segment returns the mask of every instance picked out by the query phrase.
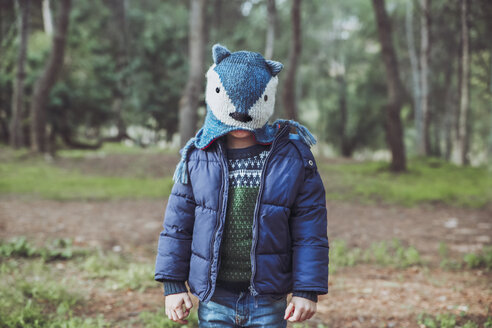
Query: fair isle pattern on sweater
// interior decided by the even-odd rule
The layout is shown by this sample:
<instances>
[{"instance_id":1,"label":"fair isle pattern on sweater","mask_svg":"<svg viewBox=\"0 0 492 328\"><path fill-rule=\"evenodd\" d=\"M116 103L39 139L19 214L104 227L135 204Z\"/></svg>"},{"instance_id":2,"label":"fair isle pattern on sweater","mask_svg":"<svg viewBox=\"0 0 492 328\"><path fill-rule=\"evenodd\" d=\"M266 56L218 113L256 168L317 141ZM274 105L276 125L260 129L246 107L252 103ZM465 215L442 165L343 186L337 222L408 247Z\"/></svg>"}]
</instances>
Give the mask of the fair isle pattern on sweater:
<instances>
[{"instance_id":1,"label":"fair isle pattern on sweater","mask_svg":"<svg viewBox=\"0 0 492 328\"><path fill-rule=\"evenodd\" d=\"M252 243L252 232L253 218L261 177L262 169L270 148L270 145L264 145L256 144L249 147L238 149L228 149L227 152L229 172L229 190L226 219L223 238L221 246L221 262L218 277L218 281L222 284L234 283L234 287L245 288L249 287L249 280L251 276L251 266L250 255Z\"/></svg>"}]
</instances>

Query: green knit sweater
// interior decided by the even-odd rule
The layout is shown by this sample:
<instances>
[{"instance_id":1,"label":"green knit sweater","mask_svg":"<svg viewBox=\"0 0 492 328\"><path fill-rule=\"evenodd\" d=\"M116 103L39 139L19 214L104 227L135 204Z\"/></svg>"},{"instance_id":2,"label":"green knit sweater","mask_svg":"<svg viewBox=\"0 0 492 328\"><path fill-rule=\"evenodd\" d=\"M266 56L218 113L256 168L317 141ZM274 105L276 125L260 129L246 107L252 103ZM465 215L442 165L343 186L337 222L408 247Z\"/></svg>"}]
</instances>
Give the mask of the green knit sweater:
<instances>
[{"instance_id":1,"label":"green knit sweater","mask_svg":"<svg viewBox=\"0 0 492 328\"><path fill-rule=\"evenodd\" d=\"M237 149L227 149L227 155L229 174L229 187L226 219L220 253L220 267L216 285L237 291L246 291L249 287L251 275L251 265L252 229L254 213L260 183L262 168L270 147L266 145L256 144L249 147Z\"/></svg>"}]
</instances>

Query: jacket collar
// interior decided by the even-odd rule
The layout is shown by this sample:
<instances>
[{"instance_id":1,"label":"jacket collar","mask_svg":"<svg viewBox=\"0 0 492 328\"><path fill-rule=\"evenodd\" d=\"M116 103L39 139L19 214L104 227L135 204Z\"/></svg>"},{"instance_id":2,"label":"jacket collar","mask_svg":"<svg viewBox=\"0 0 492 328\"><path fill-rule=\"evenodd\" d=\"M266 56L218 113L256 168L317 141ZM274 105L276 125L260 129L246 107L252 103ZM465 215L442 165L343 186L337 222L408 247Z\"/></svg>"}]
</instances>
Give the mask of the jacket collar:
<instances>
[{"instance_id":1,"label":"jacket collar","mask_svg":"<svg viewBox=\"0 0 492 328\"><path fill-rule=\"evenodd\" d=\"M281 140L288 139L288 137L290 129L288 122L282 122L277 124L279 124L279 126L274 136L273 142L265 143L268 144L274 145L272 144L276 141L274 140ZM227 146L227 142L226 135L224 135L216 140L218 145L220 143L222 149L223 149L224 152ZM277 141L278 144L281 141Z\"/></svg>"}]
</instances>

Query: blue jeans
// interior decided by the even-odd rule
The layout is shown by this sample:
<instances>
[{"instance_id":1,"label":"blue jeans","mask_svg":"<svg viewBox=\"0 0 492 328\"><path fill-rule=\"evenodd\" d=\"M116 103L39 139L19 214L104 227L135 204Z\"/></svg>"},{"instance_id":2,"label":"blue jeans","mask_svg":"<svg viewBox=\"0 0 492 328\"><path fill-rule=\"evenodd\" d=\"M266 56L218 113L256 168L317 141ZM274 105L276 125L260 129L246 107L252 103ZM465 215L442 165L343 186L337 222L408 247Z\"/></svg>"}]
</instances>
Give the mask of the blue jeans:
<instances>
[{"instance_id":1,"label":"blue jeans","mask_svg":"<svg viewBox=\"0 0 492 328\"><path fill-rule=\"evenodd\" d=\"M283 319L287 303L287 295L278 296L268 295L262 295L254 296L247 292L242 292L238 294L222 289L218 288L209 302L199 302L198 313L199 327L269 327L273 328L280 327L285 328L288 322Z\"/></svg>"}]
</instances>

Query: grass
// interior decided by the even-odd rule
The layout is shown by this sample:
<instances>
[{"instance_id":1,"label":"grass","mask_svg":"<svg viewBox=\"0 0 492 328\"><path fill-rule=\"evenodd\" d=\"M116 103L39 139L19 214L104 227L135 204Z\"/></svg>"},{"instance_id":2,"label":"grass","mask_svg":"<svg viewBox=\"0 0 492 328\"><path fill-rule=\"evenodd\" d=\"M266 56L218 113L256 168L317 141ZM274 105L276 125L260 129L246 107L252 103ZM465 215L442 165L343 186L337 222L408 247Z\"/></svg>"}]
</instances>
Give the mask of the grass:
<instances>
[{"instance_id":1,"label":"grass","mask_svg":"<svg viewBox=\"0 0 492 328\"><path fill-rule=\"evenodd\" d=\"M166 314L164 309L155 312L145 311L140 313L139 318L146 328L161 328L194 327L198 327L198 316L196 310L191 310L189 316L185 319L188 320L188 324L184 325L169 320Z\"/></svg>"},{"instance_id":2,"label":"grass","mask_svg":"<svg viewBox=\"0 0 492 328\"><path fill-rule=\"evenodd\" d=\"M40 156L31 156L27 149L15 150L5 147L1 147L0 166L0 194L36 197L47 199L64 200L98 200L117 199L164 198L169 196L173 183L172 177L157 178L146 176L112 176L92 174L84 174L75 169L67 169L59 167ZM132 154L139 158L151 153L166 153L156 147L146 149L125 146L124 144L105 144L99 151L87 150L60 150L57 155L61 157L77 158L88 157L96 157L106 154Z\"/></svg>"},{"instance_id":3,"label":"grass","mask_svg":"<svg viewBox=\"0 0 492 328\"><path fill-rule=\"evenodd\" d=\"M36 246L22 236L8 241L0 241L0 327L12 328L31 327L39 328L52 327L66 328L77 327L113 327L116 323L107 321L102 315L95 317L84 317L74 313L82 313L93 295L88 293L93 289L121 290L121 292L134 291L144 291L148 288L161 287L153 278L153 263L137 261L132 255L109 252L104 252L99 249L78 249L73 246L70 239L57 239L47 242L45 246ZM160 312L143 311L138 318L129 319L128 322L118 322L118 325L133 324L135 320L147 327L182 327L168 319ZM196 326L196 313L191 314L190 328ZM40 254L56 254L56 256L43 256ZM58 256L65 251L65 256Z\"/></svg>"},{"instance_id":4,"label":"grass","mask_svg":"<svg viewBox=\"0 0 492 328\"><path fill-rule=\"evenodd\" d=\"M173 182L171 178L149 178L115 177L102 176L82 174L76 171L62 169L41 161L25 163L21 162L13 163L0 163L0 194L37 196L42 198L62 200L105 199L163 198L169 196Z\"/></svg>"},{"instance_id":5,"label":"grass","mask_svg":"<svg viewBox=\"0 0 492 328\"><path fill-rule=\"evenodd\" d=\"M469 269L482 269L486 271L492 271L492 246L485 246L481 252L477 253L468 253L464 255L461 261L454 259L449 258L448 253L448 247L443 241L439 245L438 251L441 258L440 267L447 270L457 270L461 269L465 267Z\"/></svg>"},{"instance_id":6,"label":"grass","mask_svg":"<svg viewBox=\"0 0 492 328\"><path fill-rule=\"evenodd\" d=\"M453 328L457 327L466 328L479 328L479 324L472 320L467 320L463 312L459 317L453 314L447 313L432 315L424 313L419 314L417 321L420 327L425 328ZM482 327L487 328L492 328L492 317L487 317L486 321Z\"/></svg>"},{"instance_id":7,"label":"grass","mask_svg":"<svg viewBox=\"0 0 492 328\"><path fill-rule=\"evenodd\" d=\"M1 240L0 241L0 258L17 257L27 257L25 258L40 257L46 261L50 261L64 259L69 259L78 256L82 256L86 254L86 250L80 249L73 249L72 244L72 240L67 238L55 239L50 243L46 243L45 247L36 247L27 241L26 237L18 237L6 242Z\"/></svg>"},{"instance_id":8,"label":"grass","mask_svg":"<svg viewBox=\"0 0 492 328\"><path fill-rule=\"evenodd\" d=\"M344 240L335 240L330 242L330 265L329 267L330 273L335 273L339 267L353 266L358 264L365 263L374 264L382 266L390 266L400 268L404 268L415 265L420 265L424 264L420 257L419 252L412 246L404 247L398 239L394 238L391 242L386 241L374 242L365 250L357 247L349 248Z\"/></svg>"},{"instance_id":9,"label":"grass","mask_svg":"<svg viewBox=\"0 0 492 328\"><path fill-rule=\"evenodd\" d=\"M368 203L379 202L409 206L413 206L424 203L441 203L454 206L480 208L492 202L492 175L486 167L460 167L438 159L426 158L428 159L413 159L408 162L408 173L396 174L387 171L388 164L384 162L368 162L344 164L322 164L321 168L327 191L327 198L335 200L352 200L357 199Z\"/></svg>"},{"instance_id":10,"label":"grass","mask_svg":"<svg viewBox=\"0 0 492 328\"><path fill-rule=\"evenodd\" d=\"M446 270L458 270L462 268L462 262L458 261L458 260L450 258L448 254L449 250L447 244L443 242L439 242L438 252L441 258L440 265L440 267Z\"/></svg>"},{"instance_id":11,"label":"grass","mask_svg":"<svg viewBox=\"0 0 492 328\"><path fill-rule=\"evenodd\" d=\"M12 258L2 258L1 263L0 278L2 282L0 286L0 327L16 328L29 327L106 327L102 318L81 318L73 315L73 310L77 307L83 306L85 302L84 295L78 291L70 290L65 286L76 286L76 280L71 277L66 277L57 272L41 258L30 258L18 259Z\"/></svg>"},{"instance_id":12,"label":"grass","mask_svg":"<svg viewBox=\"0 0 492 328\"><path fill-rule=\"evenodd\" d=\"M102 316L92 317L83 317L84 310L93 296L91 290L112 290L124 293L130 290L140 292L156 287L161 288L160 284L153 280L153 261L137 258L130 254L109 251L105 252L99 249L79 249L73 246L70 239L63 238L46 242L44 246L36 246L22 236L8 241L0 241L0 327L14 328L21 327L58 327L62 328L79 327L102 327L142 325L144 327L183 327L168 319L162 308L158 310L143 310L139 315L116 323L108 320ZM348 247L344 241L336 240L330 242L330 273L335 272L337 268L365 263L385 266L404 267L423 264L417 250L411 246L404 246L397 238L389 241L375 242L366 249ZM437 315L421 314L419 318L419 326L432 328L447 327L453 322L460 323L462 327L473 328L475 323L453 315ZM472 261L474 267L487 267L492 250L488 249L476 255L481 261ZM189 317L189 324L184 327L197 327L197 314L194 308ZM447 257L447 246L443 243L439 251ZM492 328L492 319L488 318L488 323L484 327ZM40 254L52 252L57 256L44 256ZM303 322L293 327L308 327ZM63 252L67 256L58 256ZM461 268L465 268L465 259Z\"/></svg>"},{"instance_id":13,"label":"grass","mask_svg":"<svg viewBox=\"0 0 492 328\"><path fill-rule=\"evenodd\" d=\"M83 262L82 267L87 278L94 279L98 279L104 282L104 287L108 289L117 290L133 290L142 292L149 288L158 287L160 284L154 281L154 270L153 263L144 263L136 262L129 258L121 254L109 253L104 253L99 251L89 257Z\"/></svg>"},{"instance_id":14,"label":"grass","mask_svg":"<svg viewBox=\"0 0 492 328\"><path fill-rule=\"evenodd\" d=\"M470 253L465 255L463 259L469 269L480 269L482 268L488 271L492 270L492 246L487 246L489 247L484 247L484 248L482 252L477 254L475 253Z\"/></svg>"},{"instance_id":15,"label":"grass","mask_svg":"<svg viewBox=\"0 0 492 328\"><path fill-rule=\"evenodd\" d=\"M408 206L437 203L463 207L479 208L492 203L492 175L486 167L459 167L439 159L431 158L415 158L408 161L408 172L401 174L394 174L388 171L386 162L368 162L341 164L325 164L320 161L319 166L324 180L327 198L332 200L359 201L370 203L378 202ZM73 169L64 169L39 157L35 158L28 156L26 150L15 151L2 146L0 169L0 194L21 195L61 200L91 199L163 198L169 196L173 184L172 177L155 178L133 174L124 177L92 174L85 174ZM69 158L99 157L102 162L105 154L132 154L140 161L145 161L145 155L158 153L177 155L177 151L169 150L164 151L156 147L145 149L117 144L106 144L98 151L84 150L60 150L57 156Z\"/></svg>"},{"instance_id":16,"label":"grass","mask_svg":"<svg viewBox=\"0 0 492 328\"><path fill-rule=\"evenodd\" d=\"M349 248L344 240L336 240L330 241L330 264L329 266L330 274L336 273L339 268L354 266L360 264L371 264L381 266L390 266L396 268L404 268L416 265L423 266L429 265L422 260L420 254L416 248L412 246L405 247L398 239L394 238L390 241L384 241L374 242L364 250L358 247ZM464 268L471 269L481 269L488 271L492 271L492 246L485 247L481 252L465 254L462 259L453 259L448 256L448 247L443 241L439 245L438 251L441 258L440 267L447 270L460 270Z\"/></svg>"}]
</instances>

